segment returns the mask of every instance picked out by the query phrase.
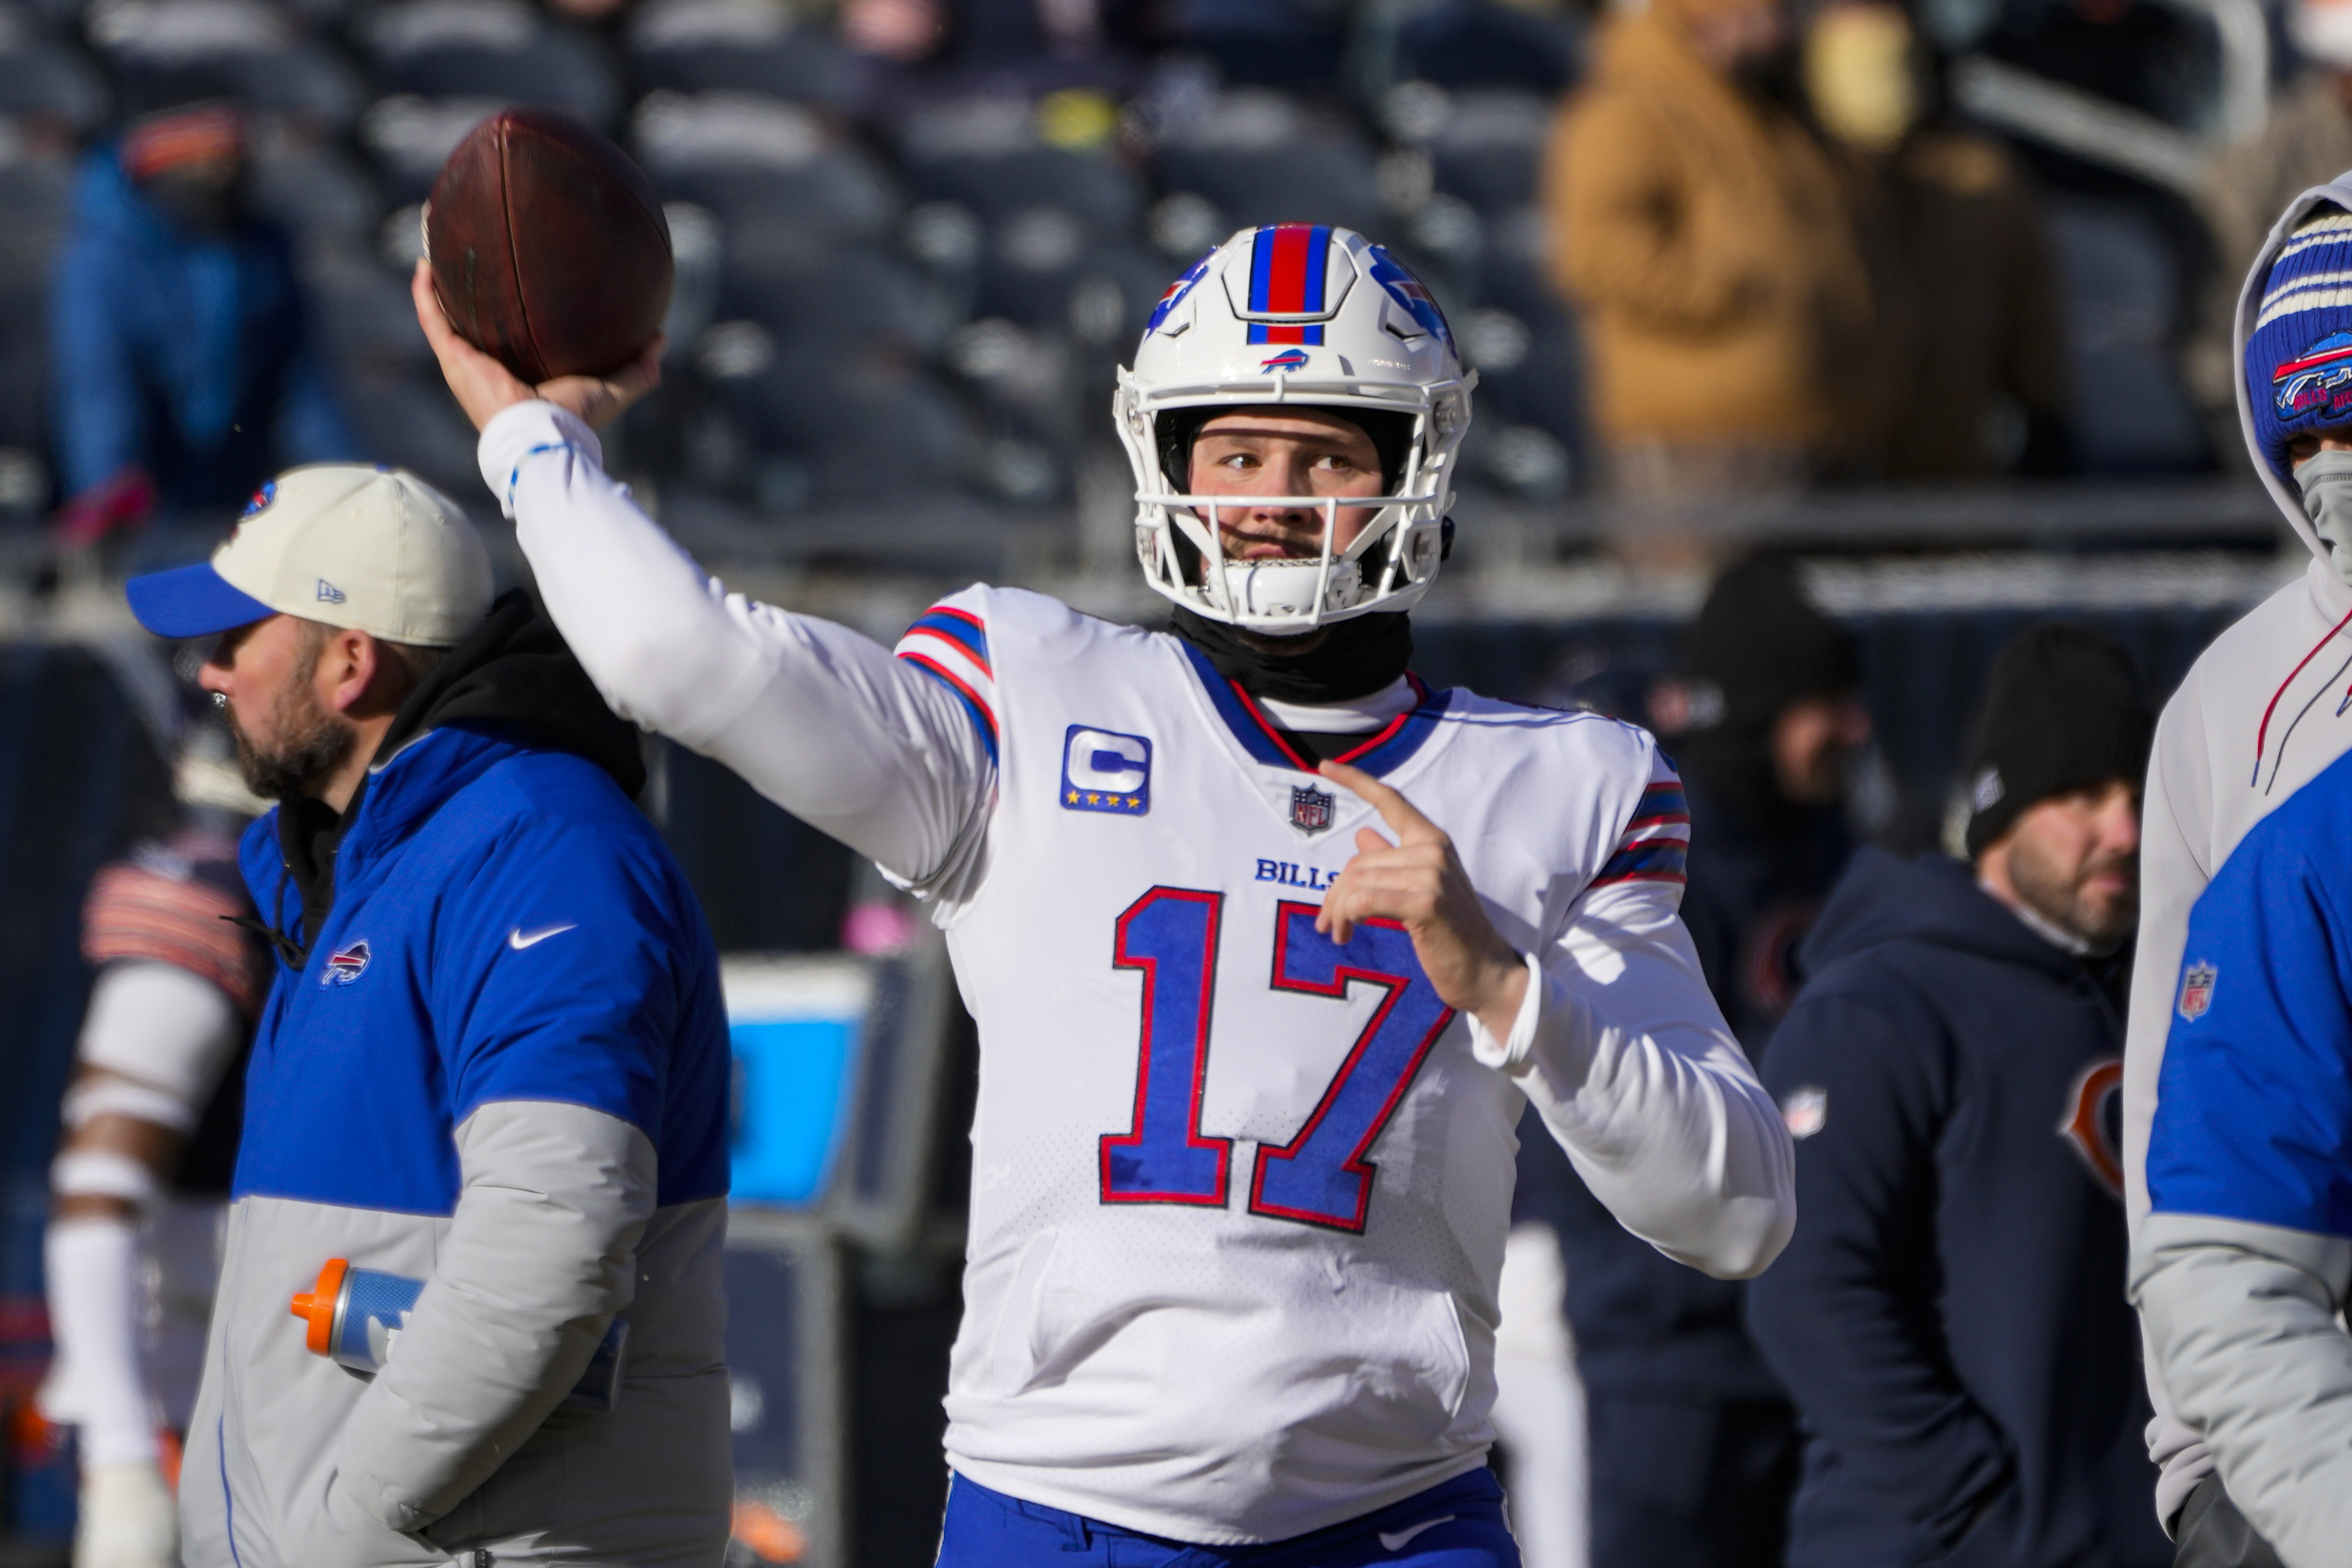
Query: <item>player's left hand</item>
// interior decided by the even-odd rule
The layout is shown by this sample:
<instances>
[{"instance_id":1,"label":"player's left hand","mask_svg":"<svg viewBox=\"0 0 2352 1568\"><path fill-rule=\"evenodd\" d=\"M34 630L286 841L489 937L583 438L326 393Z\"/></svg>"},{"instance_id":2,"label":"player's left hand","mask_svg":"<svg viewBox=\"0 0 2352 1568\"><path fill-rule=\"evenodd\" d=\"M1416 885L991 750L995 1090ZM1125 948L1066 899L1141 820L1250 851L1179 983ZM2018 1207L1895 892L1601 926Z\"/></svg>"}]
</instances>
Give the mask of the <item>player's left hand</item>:
<instances>
[{"instance_id":1,"label":"player's left hand","mask_svg":"<svg viewBox=\"0 0 2352 1568\"><path fill-rule=\"evenodd\" d=\"M455 398L478 431L509 405L535 400L555 403L595 428L606 424L660 382L659 361L667 340L658 335L635 361L608 377L566 376L533 387L521 382L506 366L463 338L449 323L435 291L429 262L420 258L412 277L412 295L418 319Z\"/></svg>"},{"instance_id":2,"label":"player's left hand","mask_svg":"<svg viewBox=\"0 0 2352 1568\"><path fill-rule=\"evenodd\" d=\"M1443 1000L1456 1010L1474 1014L1497 1039L1508 1037L1523 1000L1528 975L1523 959L1493 926L1448 836L1396 789L1353 766L1325 760L1319 773L1371 804L1398 839L1394 844L1369 827L1357 831L1355 853L1326 894L1317 929L1342 945L1350 939L1356 924L1377 917L1396 920L1411 936L1420 965Z\"/></svg>"}]
</instances>

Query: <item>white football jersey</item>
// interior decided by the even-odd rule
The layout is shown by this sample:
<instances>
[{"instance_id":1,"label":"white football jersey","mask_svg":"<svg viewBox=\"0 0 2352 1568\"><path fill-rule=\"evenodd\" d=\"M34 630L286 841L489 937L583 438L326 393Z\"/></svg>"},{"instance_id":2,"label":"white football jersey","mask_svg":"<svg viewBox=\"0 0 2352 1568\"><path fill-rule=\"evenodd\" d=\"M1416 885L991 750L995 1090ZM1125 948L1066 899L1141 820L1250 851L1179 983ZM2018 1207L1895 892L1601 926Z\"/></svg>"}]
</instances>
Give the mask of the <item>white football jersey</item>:
<instances>
[{"instance_id":1,"label":"white football jersey","mask_svg":"<svg viewBox=\"0 0 2352 1568\"><path fill-rule=\"evenodd\" d=\"M1377 813L1295 757L1251 698L1179 638L1097 621L1032 592L973 588L923 615L897 647L958 693L996 762L996 796L983 831L936 885L959 981L982 1043L964 1322L952 1357L947 1446L954 1468L986 1486L1136 1530L1207 1542L1278 1540L1366 1513L1483 1464L1491 1437L1492 1352L1522 1092L1473 1056L1470 1028L1438 998L1401 925L1370 922L1343 947L1315 930L1319 902ZM1647 733L1601 716L1531 708L1454 691L1433 693L1349 753L1449 832L1498 930L1522 952L1548 951L1575 917L1677 900L1688 830L1678 782Z\"/></svg>"}]
</instances>

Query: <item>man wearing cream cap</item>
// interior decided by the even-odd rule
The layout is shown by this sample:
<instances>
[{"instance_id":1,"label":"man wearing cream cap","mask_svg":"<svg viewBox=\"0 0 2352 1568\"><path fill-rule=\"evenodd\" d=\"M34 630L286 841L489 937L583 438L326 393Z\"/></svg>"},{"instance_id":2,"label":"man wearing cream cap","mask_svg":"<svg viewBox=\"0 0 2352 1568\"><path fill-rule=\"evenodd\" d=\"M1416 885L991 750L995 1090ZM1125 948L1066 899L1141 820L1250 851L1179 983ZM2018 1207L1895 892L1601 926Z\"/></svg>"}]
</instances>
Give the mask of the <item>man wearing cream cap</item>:
<instances>
[{"instance_id":1,"label":"man wearing cream cap","mask_svg":"<svg viewBox=\"0 0 2352 1568\"><path fill-rule=\"evenodd\" d=\"M716 1567L725 1552L731 1494L719 1265L725 1222L728 1055L713 944L682 874L631 799L645 780L635 732L608 711L530 594L493 598L488 554L457 505L408 475L351 465L291 471L263 490L210 561L130 582L133 612L158 635L217 637L199 679L226 708L248 785L280 804L247 832L240 860L279 962L256 1036L224 1263L180 1499L185 1562L194 1568L600 1561Z\"/></svg>"}]
</instances>

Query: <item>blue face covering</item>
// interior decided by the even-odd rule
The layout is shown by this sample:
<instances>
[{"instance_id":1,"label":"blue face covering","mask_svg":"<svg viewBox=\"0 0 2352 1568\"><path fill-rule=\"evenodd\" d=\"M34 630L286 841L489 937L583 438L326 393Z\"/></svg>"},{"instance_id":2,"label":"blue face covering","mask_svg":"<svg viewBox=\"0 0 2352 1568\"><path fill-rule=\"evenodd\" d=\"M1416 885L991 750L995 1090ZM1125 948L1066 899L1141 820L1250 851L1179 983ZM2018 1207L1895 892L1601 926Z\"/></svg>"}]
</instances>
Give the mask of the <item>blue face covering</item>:
<instances>
[{"instance_id":1,"label":"blue face covering","mask_svg":"<svg viewBox=\"0 0 2352 1568\"><path fill-rule=\"evenodd\" d=\"M2352 585L2352 451L2324 451L2294 469L2294 477L2301 489L2305 511L2328 550L2330 565L2341 580Z\"/></svg>"}]
</instances>

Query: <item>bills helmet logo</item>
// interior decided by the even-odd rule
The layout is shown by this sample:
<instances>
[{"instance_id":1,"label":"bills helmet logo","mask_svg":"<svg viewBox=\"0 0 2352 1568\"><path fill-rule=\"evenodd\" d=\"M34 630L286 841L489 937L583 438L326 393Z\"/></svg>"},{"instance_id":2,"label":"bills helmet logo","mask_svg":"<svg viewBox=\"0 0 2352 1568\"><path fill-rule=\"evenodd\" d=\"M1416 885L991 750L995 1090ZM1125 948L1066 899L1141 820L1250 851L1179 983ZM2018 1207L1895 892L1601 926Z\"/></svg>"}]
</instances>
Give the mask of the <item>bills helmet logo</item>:
<instances>
[{"instance_id":1,"label":"bills helmet logo","mask_svg":"<svg viewBox=\"0 0 2352 1568\"><path fill-rule=\"evenodd\" d=\"M248 518L265 509L274 502L278 486L274 480L265 484L252 495L241 514L240 519Z\"/></svg>"},{"instance_id":2,"label":"bills helmet logo","mask_svg":"<svg viewBox=\"0 0 2352 1568\"><path fill-rule=\"evenodd\" d=\"M1147 335L1159 329L1167 318L1205 275L1216 252L1213 251L1202 258L1169 287L1156 305L1148 321L1146 330Z\"/></svg>"},{"instance_id":3,"label":"bills helmet logo","mask_svg":"<svg viewBox=\"0 0 2352 1568\"><path fill-rule=\"evenodd\" d=\"M2120 1092L2123 1068L2119 1058L2109 1058L2091 1063L2076 1077L2056 1131L2069 1142L2095 1178L2116 1197L2122 1198L2124 1189L2121 1151Z\"/></svg>"},{"instance_id":4,"label":"bills helmet logo","mask_svg":"<svg viewBox=\"0 0 2352 1568\"><path fill-rule=\"evenodd\" d=\"M2204 1016L2210 1007L2218 972L2213 965L2200 961L2189 966L2183 975L2177 1007L2179 1017L2187 1021L2193 1022Z\"/></svg>"},{"instance_id":5,"label":"bills helmet logo","mask_svg":"<svg viewBox=\"0 0 2352 1568\"><path fill-rule=\"evenodd\" d=\"M2334 420L2352 412L2352 331L2335 333L2308 347L2298 355L2276 367L2273 377L2274 403L2281 418L2294 420L2318 412Z\"/></svg>"},{"instance_id":6,"label":"bills helmet logo","mask_svg":"<svg viewBox=\"0 0 2352 1568\"><path fill-rule=\"evenodd\" d=\"M368 942L362 940L331 953L326 961L321 982L322 986L346 986L356 980L364 971L371 960L372 955Z\"/></svg>"},{"instance_id":7,"label":"bills helmet logo","mask_svg":"<svg viewBox=\"0 0 2352 1568\"><path fill-rule=\"evenodd\" d=\"M1303 349L1292 348L1264 361L1260 368L1263 372L1291 371L1305 368L1309 363L1309 356Z\"/></svg>"},{"instance_id":8,"label":"bills helmet logo","mask_svg":"<svg viewBox=\"0 0 2352 1568\"><path fill-rule=\"evenodd\" d=\"M1381 246L1373 245L1368 252L1372 263L1371 277L1423 331L1437 337L1451 351L1455 345L1441 308L1420 280Z\"/></svg>"},{"instance_id":9,"label":"bills helmet logo","mask_svg":"<svg viewBox=\"0 0 2352 1568\"><path fill-rule=\"evenodd\" d=\"M1334 818L1335 798L1333 793L1309 786L1293 786L1291 793L1290 821L1292 825L1307 833L1318 832L1330 828Z\"/></svg>"}]
</instances>

